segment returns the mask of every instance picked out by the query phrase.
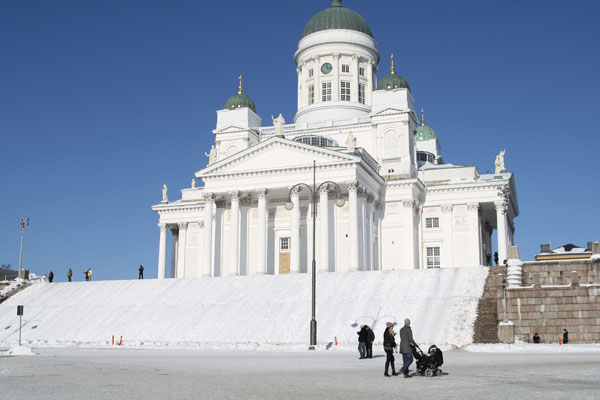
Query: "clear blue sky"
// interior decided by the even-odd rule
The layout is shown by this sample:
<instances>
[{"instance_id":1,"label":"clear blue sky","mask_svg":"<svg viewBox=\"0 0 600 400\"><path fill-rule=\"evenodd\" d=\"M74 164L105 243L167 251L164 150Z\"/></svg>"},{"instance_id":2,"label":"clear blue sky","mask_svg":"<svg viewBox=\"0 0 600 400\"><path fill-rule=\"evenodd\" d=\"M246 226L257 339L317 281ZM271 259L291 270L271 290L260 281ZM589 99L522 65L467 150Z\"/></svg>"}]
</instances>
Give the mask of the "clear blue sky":
<instances>
[{"instance_id":1,"label":"clear blue sky","mask_svg":"<svg viewBox=\"0 0 600 400\"><path fill-rule=\"evenodd\" d=\"M236 90L238 74L244 74L244 91L253 98L266 125L280 112L291 122L296 110L296 75L293 55L304 26L311 16L330 5L330 0L276 1L153 1L5 0L0 3L0 190L0 263L19 264L19 218L32 218L25 237L24 266L39 274L54 270L57 281L65 280L66 269L71 266L78 281L87 267L93 267L95 279L136 279L139 263L146 267L146 277L156 277L158 242L157 216L150 207L160 201L162 183L168 184L171 199L178 198L178 190L189 186L193 173L207 164L204 154L212 144L217 111ZM420 1L344 0L343 5L360 13L370 25L382 56L379 79L389 71L389 53L396 54L396 71L409 80L418 108L425 107L427 123L438 132L445 162L477 166L481 173L492 170L495 155L506 147L506 166L515 174L521 214L516 220L516 238L523 259L532 259L542 242L552 241L553 247L571 242L585 247L586 242L600 240L599 126L597 120L600 107L600 1L524 1L438 0Z\"/></svg>"}]
</instances>

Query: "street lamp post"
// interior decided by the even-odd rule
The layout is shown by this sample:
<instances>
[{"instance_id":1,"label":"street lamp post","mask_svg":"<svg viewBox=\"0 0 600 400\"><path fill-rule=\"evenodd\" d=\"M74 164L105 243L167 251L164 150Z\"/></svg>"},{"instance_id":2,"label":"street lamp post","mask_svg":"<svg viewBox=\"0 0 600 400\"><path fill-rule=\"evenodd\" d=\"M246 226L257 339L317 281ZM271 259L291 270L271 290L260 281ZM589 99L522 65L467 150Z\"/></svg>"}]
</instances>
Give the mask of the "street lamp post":
<instances>
[{"instance_id":1,"label":"street lamp post","mask_svg":"<svg viewBox=\"0 0 600 400\"><path fill-rule=\"evenodd\" d=\"M19 264L18 269L18 276L20 279L21 275L22 255L23 247L24 235L25 229L29 224L29 219L28 217L26 218L22 218L20 222L21 241L20 248Z\"/></svg>"},{"instance_id":2,"label":"street lamp post","mask_svg":"<svg viewBox=\"0 0 600 400\"><path fill-rule=\"evenodd\" d=\"M337 183L330 181L325 181L316 186L316 161L313 161L313 182L312 187L304 183L300 183L296 184L289 190L288 201L285 205L286 210L292 210L294 206L293 202L291 200L291 194L296 188L305 187L311 192L312 206L312 217L313 221L312 232L312 313L310 325L310 344L309 349L314 350L317 343L317 332L316 309L316 262L315 253L316 235L315 231L316 227L316 193L320 190L323 185L331 184L337 188L338 197L336 200L336 205L341 208L345 203L341 196L341 189Z\"/></svg>"}]
</instances>

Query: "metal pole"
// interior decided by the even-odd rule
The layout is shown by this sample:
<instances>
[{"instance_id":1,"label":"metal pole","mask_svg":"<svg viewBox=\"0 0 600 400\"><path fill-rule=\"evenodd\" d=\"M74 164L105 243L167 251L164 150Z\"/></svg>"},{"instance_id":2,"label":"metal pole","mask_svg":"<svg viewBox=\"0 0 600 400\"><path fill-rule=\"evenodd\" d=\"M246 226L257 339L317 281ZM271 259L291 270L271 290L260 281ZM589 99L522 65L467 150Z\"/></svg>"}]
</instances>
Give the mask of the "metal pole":
<instances>
[{"instance_id":1,"label":"metal pole","mask_svg":"<svg viewBox=\"0 0 600 400\"><path fill-rule=\"evenodd\" d=\"M20 322L19 337L19 346L21 346L21 336L22 320L22 315L18 316L20 317Z\"/></svg>"},{"instance_id":2,"label":"metal pole","mask_svg":"<svg viewBox=\"0 0 600 400\"><path fill-rule=\"evenodd\" d=\"M316 234L316 161L313 159L313 182L312 199L313 217L312 260L312 317L310 327L311 334L310 343L311 347L308 348L313 350L317 343L317 332L316 309L316 261L315 252L316 240L315 242Z\"/></svg>"},{"instance_id":3,"label":"metal pole","mask_svg":"<svg viewBox=\"0 0 600 400\"><path fill-rule=\"evenodd\" d=\"M508 322L507 314L506 301L506 279L503 279L503 299L504 317L504 321L505 323Z\"/></svg>"},{"instance_id":4,"label":"metal pole","mask_svg":"<svg viewBox=\"0 0 600 400\"><path fill-rule=\"evenodd\" d=\"M20 222L21 241L20 248L19 264L18 269L18 276L20 279L21 275L22 256L24 237L24 233L25 229L29 224L29 219L28 217L26 218L22 218Z\"/></svg>"}]
</instances>

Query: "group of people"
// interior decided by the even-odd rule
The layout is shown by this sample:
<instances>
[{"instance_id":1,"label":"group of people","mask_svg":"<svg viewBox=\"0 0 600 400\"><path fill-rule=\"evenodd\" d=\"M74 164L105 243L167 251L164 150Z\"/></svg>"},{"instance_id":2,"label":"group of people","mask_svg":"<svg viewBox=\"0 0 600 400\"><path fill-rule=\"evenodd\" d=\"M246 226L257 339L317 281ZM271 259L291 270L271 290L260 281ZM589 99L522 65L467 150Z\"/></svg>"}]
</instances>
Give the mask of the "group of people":
<instances>
[{"instance_id":1,"label":"group of people","mask_svg":"<svg viewBox=\"0 0 600 400\"><path fill-rule=\"evenodd\" d=\"M562 343L564 344L568 344L569 342L569 334L567 330L568 329L563 329L562 338ZM532 339L533 343L541 343L541 341L540 337L537 332L533 335Z\"/></svg>"},{"instance_id":2,"label":"group of people","mask_svg":"<svg viewBox=\"0 0 600 400\"><path fill-rule=\"evenodd\" d=\"M93 269L89 268L88 269L84 271L86 281L91 281L92 279L92 270ZM73 273L71 268L69 268L67 274L67 276L68 282L72 282L72 279ZM54 274L51 270L48 275L48 280L51 284L52 283L54 278Z\"/></svg>"},{"instance_id":3,"label":"group of people","mask_svg":"<svg viewBox=\"0 0 600 400\"><path fill-rule=\"evenodd\" d=\"M386 356L384 377L388 377L402 375L406 378L410 378L409 368L413 361L413 352L411 346L418 347L413 337L409 319L405 319L404 325L400 330L400 346L399 351L402 355L403 365L397 374L395 367L394 351L398 346L395 339L396 334L393 329L394 326L392 322L387 322L383 337L383 345ZM372 358L372 344L375 340L375 336L369 325L363 325L357 333L359 338L358 350L360 355L360 359L368 358ZM388 374L390 365L392 374Z\"/></svg>"}]
</instances>

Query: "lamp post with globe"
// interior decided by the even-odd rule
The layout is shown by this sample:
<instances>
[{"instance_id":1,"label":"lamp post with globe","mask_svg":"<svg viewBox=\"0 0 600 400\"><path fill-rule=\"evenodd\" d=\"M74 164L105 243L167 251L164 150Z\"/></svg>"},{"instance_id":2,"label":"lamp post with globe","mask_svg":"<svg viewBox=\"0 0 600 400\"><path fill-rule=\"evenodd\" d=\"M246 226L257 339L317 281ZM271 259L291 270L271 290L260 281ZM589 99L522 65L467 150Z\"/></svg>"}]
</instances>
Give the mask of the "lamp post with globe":
<instances>
[{"instance_id":1,"label":"lamp post with globe","mask_svg":"<svg viewBox=\"0 0 600 400\"><path fill-rule=\"evenodd\" d=\"M296 189L303 187L307 188L311 192L312 210L312 218L313 222L312 227L312 313L310 325L310 344L309 349L314 350L317 343L317 336L316 307L316 263L315 252L316 234L315 230L316 226L316 193L325 185L333 185L337 190L336 206L341 207L346 203L341 196L341 190L338 184L332 181L325 181L316 186L316 161L313 161L313 182L312 187L304 183L295 184L289 191L288 200L285 205L285 207L288 211L294 209L294 204L291 200L291 193Z\"/></svg>"}]
</instances>

